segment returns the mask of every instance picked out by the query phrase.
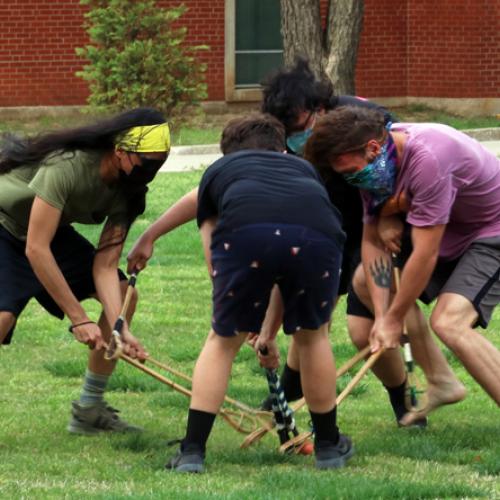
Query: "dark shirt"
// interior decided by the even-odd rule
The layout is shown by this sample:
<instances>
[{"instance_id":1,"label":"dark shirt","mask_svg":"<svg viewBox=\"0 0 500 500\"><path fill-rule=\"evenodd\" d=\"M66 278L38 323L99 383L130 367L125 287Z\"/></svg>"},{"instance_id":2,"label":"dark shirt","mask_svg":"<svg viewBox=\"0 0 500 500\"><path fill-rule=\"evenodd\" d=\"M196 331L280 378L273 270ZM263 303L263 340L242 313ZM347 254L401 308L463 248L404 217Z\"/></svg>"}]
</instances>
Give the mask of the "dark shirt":
<instances>
[{"instance_id":1,"label":"dark shirt","mask_svg":"<svg viewBox=\"0 0 500 500\"><path fill-rule=\"evenodd\" d=\"M197 222L199 226L207 219L216 216L218 220L213 236L213 242L223 231L230 231L248 224L271 223L281 223L306 226L328 235L342 248L345 236L341 228L340 214L331 203L319 176L313 167L306 160L281 153L258 150L245 150L227 155L213 163L205 172L199 185Z\"/></svg>"},{"instance_id":2,"label":"dark shirt","mask_svg":"<svg viewBox=\"0 0 500 500\"><path fill-rule=\"evenodd\" d=\"M356 106L379 110L383 114L385 119L385 123L398 121L395 117L384 107L374 102L359 97L353 96L343 95L341 96L333 96L330 100L330 106L329 110L342 106Z\"/></svg>"}]
</instances>

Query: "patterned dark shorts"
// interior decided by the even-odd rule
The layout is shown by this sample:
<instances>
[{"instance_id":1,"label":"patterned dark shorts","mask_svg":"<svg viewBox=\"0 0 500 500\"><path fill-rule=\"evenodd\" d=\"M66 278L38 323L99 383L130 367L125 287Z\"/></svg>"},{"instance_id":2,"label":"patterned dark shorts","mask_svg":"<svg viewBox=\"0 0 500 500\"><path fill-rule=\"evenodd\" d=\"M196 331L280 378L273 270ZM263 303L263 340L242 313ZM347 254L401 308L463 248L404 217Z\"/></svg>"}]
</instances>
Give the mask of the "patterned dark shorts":
<instances>
[{"instance_id":1,"label":"patterned dark shorts","mask_svg":"<svg viewBox=\"0 0 500 500\"><path fill-rule=\"evenodd\" d=\"M236 230L219 235L212 245L213 287L213 314L212 327L219 336L230 336L243 332L260 332L273 285L278 284L284 304L283 329L288 335L302 329L316 329L329 321L338 289L342 252L335 241L322 233L302 226L279 224L258 224L244 226Z\"/></svg>"}]
</instances>

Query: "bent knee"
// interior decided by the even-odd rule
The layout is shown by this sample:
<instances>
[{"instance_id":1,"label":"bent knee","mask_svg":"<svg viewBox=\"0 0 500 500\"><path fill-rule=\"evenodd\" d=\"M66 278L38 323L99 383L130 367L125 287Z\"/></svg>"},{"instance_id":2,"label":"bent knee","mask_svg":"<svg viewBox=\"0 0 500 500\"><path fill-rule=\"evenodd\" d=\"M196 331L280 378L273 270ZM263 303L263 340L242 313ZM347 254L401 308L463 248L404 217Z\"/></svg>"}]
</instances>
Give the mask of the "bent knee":
<instances>
[{"instance_id":1,"label":"bent knee","mask_svg":"<svg viewBox=\"0 0 500 500\"><path fill-rule=\"evenodd\" d=\"M372 319L359 316L353 316L349 315L347 318L347 322L348 332L352 342L358 349L361 349L368 345L370 332L373 325L373 321Z\"/></svg>"},{"instance_id":2,"label":"bent knee","mask_svg":"<svg viewBox=\"0 0 500 500\"><path fill-rule=\"evenodd\" d=\"M16 320L16 316L12 312L8 311L0 311L0 345L9 333L11 329L15 326Z\"/></svg>"},{"instance_id":3,"label":"bent knee","mask_svg":"<svg viewBox=\"0 0 500 500\"><path fill-rule=\"evenodd\" d=\"M430 326L435 333L446 345L451 346L459 340L461 336L465 334L474 322L477 315L472 305L468 302L469 307L465 304L458 303L457 301L446 301L440 304L439 301L432 313L430 319Z\"/></svg>"},{"instance_id":4,"label":"bent knee","mask_svg":"<svg viewBox=\"0 0 500 500\"><path fill-rule=\"evenodd\" d=\"M355 292L359 296L363 296L367 289L367 285L363 267L360 263L357 267L352 278L352 286Z\"/></svg>"}]
</instances>

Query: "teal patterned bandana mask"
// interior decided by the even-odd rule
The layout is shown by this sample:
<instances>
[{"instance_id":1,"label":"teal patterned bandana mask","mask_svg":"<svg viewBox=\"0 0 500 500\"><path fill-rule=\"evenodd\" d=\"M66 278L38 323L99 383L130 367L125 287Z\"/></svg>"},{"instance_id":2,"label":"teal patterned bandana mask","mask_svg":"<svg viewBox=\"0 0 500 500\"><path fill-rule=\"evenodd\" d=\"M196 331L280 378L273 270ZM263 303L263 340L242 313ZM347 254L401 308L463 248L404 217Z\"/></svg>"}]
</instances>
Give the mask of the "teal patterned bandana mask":
<instances>
[{"instance_id":1,"label":"teal patterned bandana mask","mask_svg":"<svg viewBox=\"0 0 500 500\"><path fill-rule=\"evenodd\" d=\"M392 196L394 189L397 173L397 152L395 144L389 133L387 139L383 145L380 154L370 163L360 171L350 174L344 174L344 179L350 184L360 189L368 191L371 195L371 200L368 207L368 213L373 214L377 212L387 200Z\"/></svg>"}]
</instances>

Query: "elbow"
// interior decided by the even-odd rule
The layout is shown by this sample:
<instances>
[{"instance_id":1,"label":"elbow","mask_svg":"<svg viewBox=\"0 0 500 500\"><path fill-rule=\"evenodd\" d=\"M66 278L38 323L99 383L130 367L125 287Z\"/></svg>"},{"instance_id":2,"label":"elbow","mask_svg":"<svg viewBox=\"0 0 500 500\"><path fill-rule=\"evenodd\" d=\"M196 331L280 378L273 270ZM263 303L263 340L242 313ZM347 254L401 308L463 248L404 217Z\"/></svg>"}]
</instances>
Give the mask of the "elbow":
<instances>
[{"instance_id":1,"label":"elbow","mask_svg":"<svg viewBox=\"0 0 500 500\"><path fill-rule=\"evenodd\" d=\"M25 248L25 255L32 267L35 267L37 263L43 258L44 253L44 249L40 245L34 244L28 241Z\"/></svg>"},{"instance_id":2,"label":"elbow","mask_svg":"<svg viewBox=\"0 0 500 500\"><path fill-rule=\"evenodd\" d=\"M423 251L414 251L415 256L417 261L419 262L422 269L428 268L433 270L437 263L439 256L439 249L433 250L423 249Z\"/></svg>"}]
</instances>

